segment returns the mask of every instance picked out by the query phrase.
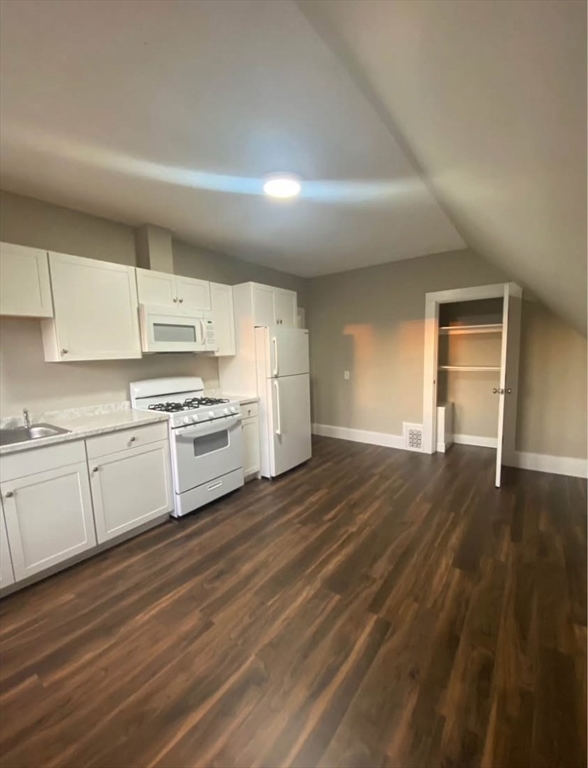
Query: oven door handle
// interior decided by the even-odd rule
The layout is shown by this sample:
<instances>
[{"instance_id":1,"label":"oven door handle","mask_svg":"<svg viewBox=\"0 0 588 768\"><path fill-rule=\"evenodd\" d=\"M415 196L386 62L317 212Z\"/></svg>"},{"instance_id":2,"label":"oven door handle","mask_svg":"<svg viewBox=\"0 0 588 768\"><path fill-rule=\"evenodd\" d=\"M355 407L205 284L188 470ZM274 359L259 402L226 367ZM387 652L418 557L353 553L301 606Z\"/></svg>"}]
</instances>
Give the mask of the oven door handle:
<instances>
[{"instance_id":1,"label":"oven door handle","mask_svg":"<svg viewBox=\"0 0 588 768\"><path fill-rule=\"evenodd\" d=\"M206 436L231 429L238 424L240 420L240 415L231 417L216 419L211 422L205 423L183 428L176 428L173 432L177 438L184 439L192 439Z\"/></svg>"}]
</instances>

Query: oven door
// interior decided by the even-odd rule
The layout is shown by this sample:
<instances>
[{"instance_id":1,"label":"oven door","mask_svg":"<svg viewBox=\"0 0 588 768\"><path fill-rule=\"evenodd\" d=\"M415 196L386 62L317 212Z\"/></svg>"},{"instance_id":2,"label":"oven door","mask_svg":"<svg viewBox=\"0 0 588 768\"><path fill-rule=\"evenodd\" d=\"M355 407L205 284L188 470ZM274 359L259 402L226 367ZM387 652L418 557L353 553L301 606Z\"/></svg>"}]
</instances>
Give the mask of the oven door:
<instances>
[{"instance_id":1,"label":"oven door","mask_svg":"<svg viewBox=\"0 0 588 768\"><path fill-rule=\"evenodd\" d=\"M243 464L242 432L239 416L229 416L200 424L172 429L172 452L174 457L173 466L176 493L181 493L208 482L228 473L242 468Z\"/></svg>"},{"instance_id":2,"label":"oven door","mask_svg":"<svg viewBox=\"0 0 588 768\"><path fill-rule=\"evenodd\" d=\"M144 352L196 352L207 350L202 318L198 317L194 314L160 307L140 305L140 319L142 346Z\"/></svg>"}]
</instances>

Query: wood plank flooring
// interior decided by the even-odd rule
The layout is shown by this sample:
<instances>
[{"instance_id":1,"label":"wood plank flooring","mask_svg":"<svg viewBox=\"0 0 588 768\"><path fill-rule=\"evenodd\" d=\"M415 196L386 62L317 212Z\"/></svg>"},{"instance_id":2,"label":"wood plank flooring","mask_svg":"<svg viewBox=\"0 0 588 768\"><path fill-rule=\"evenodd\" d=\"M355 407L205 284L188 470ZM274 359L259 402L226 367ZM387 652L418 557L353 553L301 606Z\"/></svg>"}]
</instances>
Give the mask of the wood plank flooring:
<instances>
[{"instance_id":1,"label":"wood plank flooring","mask_svg":"<svg viewBox=\"0 0 588 768\"><path fill-rule=\"evenodd\" d=\"M586 482L578 479L514 470L510 486L499 491L493 487L493 451L455 445L447 455L428 456L316 437L313 461L277 480L255 482L197 515L164 525L0 602L0 752L2 768L51 766L67 768L299 766L410 768L481 766L499 768L578 768L586 765Z\"/></svg>"}]
</instances>

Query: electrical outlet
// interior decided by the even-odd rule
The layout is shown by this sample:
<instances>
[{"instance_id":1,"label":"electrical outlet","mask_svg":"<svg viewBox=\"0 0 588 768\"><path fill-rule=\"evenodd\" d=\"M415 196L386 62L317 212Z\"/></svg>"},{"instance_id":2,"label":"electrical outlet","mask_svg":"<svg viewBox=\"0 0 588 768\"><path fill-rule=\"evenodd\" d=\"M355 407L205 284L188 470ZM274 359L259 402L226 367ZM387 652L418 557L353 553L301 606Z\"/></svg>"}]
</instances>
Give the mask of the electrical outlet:
<instances>
[{"instance_id":1,"label":"electrical outlet","mask_svg":"<svg viewBox=\"0 0 588 768\"><path fill-rule=\"evenodd\" d=\"M350 372L348 371L344 371L344 378L345 380L349 380L350 378Z\"/></svg>"}]
</instances>

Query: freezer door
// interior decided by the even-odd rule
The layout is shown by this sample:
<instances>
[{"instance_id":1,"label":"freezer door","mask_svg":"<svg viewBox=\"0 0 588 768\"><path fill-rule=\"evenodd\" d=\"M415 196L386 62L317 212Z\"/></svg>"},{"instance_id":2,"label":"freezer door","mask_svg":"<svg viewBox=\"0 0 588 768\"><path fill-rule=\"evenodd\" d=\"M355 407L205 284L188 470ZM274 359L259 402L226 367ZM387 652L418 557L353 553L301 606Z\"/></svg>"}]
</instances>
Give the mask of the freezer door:
<instances>
[{"instance_id":1,"label":"freezer door","mask_svg":"<svg viewBox=\"0 0 588 768\"><path fill-rule=\"evenodd\" d=\"M277 476L311 458L311 430L309 374L283 377L267 380L268 394L267 399L270 416L268 426L271 431L269 438L269 458L270 476Z\"/></svg>"},{"instance_id":2,"label":"freezer door","mask_svg":"<svg viewBox=\"0 0 588 768\"><path fill-rule=\"evenodd\" d=\"M269 377L276 377L292 376L309 372L309 338L307 330L280 326L268 327L269 347Z\"/></svg>"}]
</instances>

